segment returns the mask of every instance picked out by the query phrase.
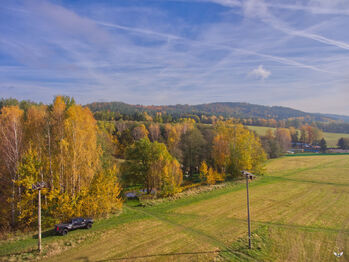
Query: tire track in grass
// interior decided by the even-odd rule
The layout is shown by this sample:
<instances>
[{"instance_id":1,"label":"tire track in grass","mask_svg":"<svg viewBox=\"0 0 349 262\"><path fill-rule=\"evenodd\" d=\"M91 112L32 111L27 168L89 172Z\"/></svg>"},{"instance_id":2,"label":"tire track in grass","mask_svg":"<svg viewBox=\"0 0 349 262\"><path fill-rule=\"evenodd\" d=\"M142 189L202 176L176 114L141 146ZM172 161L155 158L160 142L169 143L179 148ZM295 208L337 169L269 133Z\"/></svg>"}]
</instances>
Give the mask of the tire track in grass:
<instances>
[{"instance_id":1,"label":"tire track in grass","mask_svg":"<svg viewBox=\"0 0 349 262\"><path fill-rule=\"evenodd\" d=\"M172 209L177 208L184 206L211 199L227 194L238 191L246 189L244 178L240 181L235 181L223 188L213 190L213 191L206 192L196 195L179 199L174 200L170 200L167 202L160 203L153 206L148 207L147 209L157 212L163 212L168 211ZM263 175L259 177L254 181L250 183L250 187L254 187L274 183L284 180L284 176ZM320 164L320 165L294 170L285 173L287 176L301 172L310 170L314 169L323 168L324 164ZM338 160L329 162L325 164L338 162Z\"/></svg>"},{"instance_id":2,"label":"tire track in grass","mask_svg":"<svg viewBox=\"0 0 349 262\"><path fill-rule=\"evenodd\" d=\"M302 225L293 224L289 224L274 222L270 222L255 220L251 220L251 224L280 227L285 228L296 229L306 231L317 231L321 232L322 231L326 232L341 233L349 233L349 229L345 229L345 227L341 228L333 228L323 227L315 226L317 227L312 226ZM168 215L183 217L184 217L202 218L206 216L194 214L176 213L171 213ZM247 223L246 219L234 218L229 218L230 220L239 222L243 222ZM349 224L349 218L348 220L345 224Z\"/></svg>"},{"instance_id":3,"label":"tire track in grass","mask_svg":"<svg viewBox=\"0 0 349 262\"><path fill-rule=\"evenodd\" d=\"M247 252L243 249L234 249L234 241L231 246L225 243L211 235L194 228L186 226L177 221L176 215L182 216L185 214L178 214L172 209L211 199L227 194L245 189L244 185L235 184L226 188L220 189L195 196L168 202L144 209L136 208L129 208L131 209L149 216L179 230L183 233L185 233L195 238L199 241L208 242L220 249L220 257L226 261L258 261L254 255ZM314 181L299 180L287 177L307 171L321 169L337 164L344 160L340 159L304 168L300 168L285 172L280 172L280 176L267 175L258 179L250 184L251 187L281 182L284 180L290 180L301 183L327 184L332 186L338 184ZM339 241L342 242L341 236L349 232L346 228L340 229L297 225L271 222L253 221L251 223L261 226L299 230L307 232L334 232L338 234ZM194 217L199 215L189 214ZM166 256L172 254L160 254ZM347 241L345 237L343 241ZM242 218L240 221L244 221Z\"/></svg>"},{"instance_id":4,"label":"tire track in grass","mask_svg":"<svg viewBox=\"0 0 349 262\"><path fill-rule=\"evenodd\" d=\"M244 182L240 183L235 183L221 189L217 189L213 191L207 192L191 197L176 200L150 207L151 210L164 212L173 209L203 201L216 198L216 197L231 193L236 191L245 190L245 186ZM334 164L338 162L343 161L343 159L339 159L309 167L293 170L283 173L285 175L279 176L275 176L267 174L259 177L254 181L250 183L250 187L262 186L267 184L276 183L285 180L308 183L317 183L317 181L299 180L294 179L290 178L285 178L285 176L290 176L302 172L317 169L322 169L329 165ZM335 183L319 182L319 184L338 185ZM337 184L340 185L344 184ZM346 186L346 184L343 185Z\"/></svg>"},{"instance_id":5,"label":"tire track in grass","mask_svg":"<svg viewBox=\"0 0 349 262\"><path fill-rule=\"evenodd\" d=\"M166 214L157 213L149 211L144 210L140 210L136 208L130 207L125 207L139 212L140 212L154 218L155 219L163 222L181 230L181 231L197 238L203 241L207 241L213 245L219 248L219 253L222 258L230 261L233 259L237 259L242 256L251 261L255 261L252 257L233 249L221 241L214 237L199 230L189 227L183 225L175 222L168 218L166 218Z\"/></svg>"},{"instance_id":6,"label":"tire track in grass","mask_svg":"<svg viewBox=\"0 0 349 262\"><path fill-rule=\"evenodd\" d=\"M319 184L323 185L340 186L345 187L349 187L349 184L339 183L328 182L320 181L311 180L297 179L290 178L282 176L269 176L271 177L282 180L287 181L297 182L308 183ZM265 177L270 177L268 176L267 176Z\"/></svg>"},{"instance_id":7,"label":"tire track in grass","mask_svg":"<svg viewBox=\"0 0 349 262\"><path fill-rule=\"evenodd\" d=\"M273 176L272 174L276 172L277 171L270 172L270 174L263 176L266 177L274 177L278 178L283 177L287 177L292 175L301 173L305 171L313 170L322 169L328 166L329 165L335 164L342 161L347 160L345 159L336 159L336 160L325 162L327 163L322 163L318 165L311 166L302 168L294 169L279 173L282 175L280 176Z\"/></svg>"}]
</instances>

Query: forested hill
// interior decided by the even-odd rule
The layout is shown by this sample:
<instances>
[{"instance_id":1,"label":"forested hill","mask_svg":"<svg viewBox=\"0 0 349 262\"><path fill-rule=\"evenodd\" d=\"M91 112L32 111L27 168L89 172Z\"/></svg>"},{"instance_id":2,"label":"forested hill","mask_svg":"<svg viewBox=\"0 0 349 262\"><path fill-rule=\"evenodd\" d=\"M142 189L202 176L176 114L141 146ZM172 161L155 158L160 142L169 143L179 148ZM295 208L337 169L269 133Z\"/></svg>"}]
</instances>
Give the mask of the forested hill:
<instances>
[{"instance_id":1,"label":"forested hill","mask_svg":"<svg viewBox=\"0 0 349 262\"><path fill-rule=\"evenodd\" d=\"M320 115L336 120L343 121L349 123L349 116L340 115L332 114L320 114Z\"/></svg>"},{"instance_id":2,"label":"forested hill","mask_svg":"<svg viewBox=\"0 0 349 262\"><path fill-rule=\"evenodd\" d=\"M308 113L290 108L278 106L266 106L246 103L234 102L222 102L194 105L184 105L180 104L176 105L152 106L132 105L120 102L97 102L86 105L94 112L99 111L105 111L118 112L121 114L131 114L139 112L146 112L150 113L161 112L166 112L167 114L180 115L184 114L207 115L242 118L259 118L280 120L298 117L303 117L313 121L321 121L336 120L349 121L349 117L335 115L331 115Z\"/></svg>"}]
</instances>

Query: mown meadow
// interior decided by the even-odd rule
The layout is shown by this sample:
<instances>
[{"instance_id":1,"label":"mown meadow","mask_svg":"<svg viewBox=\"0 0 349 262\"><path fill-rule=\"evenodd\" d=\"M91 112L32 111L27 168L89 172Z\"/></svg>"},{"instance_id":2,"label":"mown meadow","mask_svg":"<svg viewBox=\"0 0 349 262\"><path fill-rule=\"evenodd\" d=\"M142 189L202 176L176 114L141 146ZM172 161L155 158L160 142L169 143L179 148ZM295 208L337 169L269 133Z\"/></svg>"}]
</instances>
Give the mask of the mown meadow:
<instances>
[{"instance_id":1,"label":"mown meadow","mask_svg":"<svg viewBox=\"0 0 349 262\"><path fill-rule=\"evenodd\" d=\"M327 142L328 147L337 147L338 140L343 137L344 138L349 138L349 134L343 133L337 133L323 132L323 135L325 139ZM274 133L274 130L277 129L272 127L256 126L247 126L247 128L251 130L256 132L258 135L263 136L266 134L267 130L271 129Z\"/></svg>"},{"instance_id":2,"label":"mown meadow","mask_svg":"<svg viewBox=\"0 0 349 262\"><path fill-rule=\"evenodd\" d=\"M151 205L139 206L137 201L126 202L121 213L97 222L90 231L82 230L71 232L65 237L51 235L49 231L44 234L43 243L44 252L39 257L35 250L36 244L35 235L22 235L0 242L0 260L11 261L40 258L50 261L260 261L347 261L349 246L349 157L346 155L285 157L268 161L265 175L250 183L250 194L252 222L252 250L247 249L246 194L244 181L229 182L225 185L207 192L191 194L175 200L154 201ZM343 256L339 260L334 256L333 251L344 250Z\"/></svg>"}]
</instances>

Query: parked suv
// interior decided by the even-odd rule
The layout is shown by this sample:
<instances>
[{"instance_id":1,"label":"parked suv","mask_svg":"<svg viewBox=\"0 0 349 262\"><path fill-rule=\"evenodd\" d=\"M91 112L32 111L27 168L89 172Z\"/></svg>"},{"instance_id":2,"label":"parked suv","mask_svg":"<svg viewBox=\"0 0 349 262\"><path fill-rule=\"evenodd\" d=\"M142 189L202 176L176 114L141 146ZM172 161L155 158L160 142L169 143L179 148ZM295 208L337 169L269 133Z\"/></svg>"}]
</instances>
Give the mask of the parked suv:
<instances>
[{"instance_id":1,"label":"parked suv","mask_svg":"<svg viewBox=\"0 0 349 262\"><path fill-rule=\"evenodd\" d=\"M66 235L69 231L77 229L84 228L88 229L92 227L93 221L92 219L86 218L87 219L83 218L79 217L81 218L77 218L71 219L71 220L64 223L55 225L55 232L62 235Z\"/></svg>"}]
</instances>

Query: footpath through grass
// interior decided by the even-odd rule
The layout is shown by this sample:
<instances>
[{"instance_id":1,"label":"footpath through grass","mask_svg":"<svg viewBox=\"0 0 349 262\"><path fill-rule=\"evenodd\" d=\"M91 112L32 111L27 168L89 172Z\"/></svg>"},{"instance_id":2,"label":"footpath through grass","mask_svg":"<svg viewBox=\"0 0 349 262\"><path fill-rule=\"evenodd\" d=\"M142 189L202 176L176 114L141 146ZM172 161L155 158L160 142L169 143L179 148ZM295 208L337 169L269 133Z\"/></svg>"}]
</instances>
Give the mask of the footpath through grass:
<instances>
[{"instance_id":1,"label":"footpath through grass","mask_svg":"<svg viewBox=\"0 0 349 262\"><path fill-rule=\"evenodd\" d=\"M43 240L44 254L39 257L33 250L36 246L36 238L25 236L18 240L0 242L0 260L19 260L41 258L50 261L218 261L348 261L349 239L349 155L336 155L334 156L322 156L286 157L269 161L267 165L267 174L250 183L250 198L251 204L253 247L250 251L247 247L246 199L245 185L243 181L229 184L222 188L172 201L164 201L153 206L141 207L135 202L130 202L124 206L122 214L97 222L91 230L80 230L71 232L65 237L46 235ZM344 254L341 260L337 260L332 252L338 249L343 250Z\"/></svg>"}]
</instances>

